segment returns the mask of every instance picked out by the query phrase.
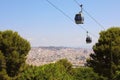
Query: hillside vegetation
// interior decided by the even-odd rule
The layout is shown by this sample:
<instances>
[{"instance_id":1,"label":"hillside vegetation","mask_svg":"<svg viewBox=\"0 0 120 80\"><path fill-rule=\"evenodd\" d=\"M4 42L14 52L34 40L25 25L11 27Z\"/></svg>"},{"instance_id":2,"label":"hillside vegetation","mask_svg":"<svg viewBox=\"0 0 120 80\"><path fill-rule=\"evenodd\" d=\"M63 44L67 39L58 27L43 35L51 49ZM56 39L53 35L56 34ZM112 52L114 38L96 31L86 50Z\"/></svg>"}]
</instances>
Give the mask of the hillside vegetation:
<instances>
[{"instance_id":1,"label":"hillside vegetation","mask_svg":"<svg viewBox=\"0 0 120 80\"><path fill-rule=\"evenodd\" d=\"M63 60L59 60L58 62L44 65L39 67L33 66L29 66L21 75L18 79L19 80L106 80L106 78L101 77L103 76L98 76L98 74L94 72L93 72L92 68L86 67L72 68L72 64L65 59L61 59Z\"/></svg>"},{"instance_id":2,"label":"hillside vegetation","mask_svg":"<svg viewBox=\"0 0 120 80\"><path fill-rule=\"evenodd\" d=\"M86 66L82 67L73 68L73 66L71 62L68 62L70 61L66 59L62 59L57 61L53 63L47 64L40 66L35 66L29 65L25 63L27 55L30 49L30 45L28 41L24 39L16 32L14 32L10 30L4 31L0 31L0 80L120 80L120 28L118 27L113 27L109 29L100 33L100 37L98 41L93 47L93 53L90 54L90 58L86 60L88 61L87 62Z\"/></svg>"}]
</instances>

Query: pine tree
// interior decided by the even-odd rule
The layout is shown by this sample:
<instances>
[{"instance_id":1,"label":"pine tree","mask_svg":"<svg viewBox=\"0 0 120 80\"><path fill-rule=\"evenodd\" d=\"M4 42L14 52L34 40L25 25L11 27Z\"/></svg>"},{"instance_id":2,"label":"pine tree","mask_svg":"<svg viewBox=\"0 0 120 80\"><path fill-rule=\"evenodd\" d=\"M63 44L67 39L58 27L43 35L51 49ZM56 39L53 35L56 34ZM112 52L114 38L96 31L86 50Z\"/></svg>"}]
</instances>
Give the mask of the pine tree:
<instances>
[{"instance_id":1,"label":"pine tree","mask_svg":"<svg viewBox=\"0 0 120 80\"><path fill-rule=\"evenodd\" d=\"M93 68L95 72L100 73L98 74L109 78L109 80L112 80L112 78L117 70L120 70L120 28L118 27L113 27L105 31L103 31L100 33L100 37L98 41L93 47L93 49L94 53L90 54L90 59L88 59L87 64L89 66Z\"/></svg>"},{"instance_id":2,"label":"pine tree","mask_svg":"<svg viewBox=\"0 0 120 80\"><path fill-rule=\"evenodd\" d=\"M10 30L5 30L7 31L0 31L0 48L1 54L0 52L0 57L2 57L2 60L0 60L1 61L0 65L0 69L6 71L6 74L10 77L15 77L21 72L22 68L25 63L25 57L30 49L30 45L28 41L24 39L19 35L18 34L17 32L14 32Z\"/></svg>"}]
</instances>

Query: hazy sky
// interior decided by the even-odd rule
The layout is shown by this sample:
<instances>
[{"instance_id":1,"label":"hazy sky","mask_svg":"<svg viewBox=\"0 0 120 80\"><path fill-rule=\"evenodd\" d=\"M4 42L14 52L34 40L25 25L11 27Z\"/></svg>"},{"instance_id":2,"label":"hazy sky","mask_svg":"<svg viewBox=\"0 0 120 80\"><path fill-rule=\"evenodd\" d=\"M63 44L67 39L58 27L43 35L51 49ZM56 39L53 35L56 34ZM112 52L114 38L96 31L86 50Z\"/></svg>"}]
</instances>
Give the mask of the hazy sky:
<instances>
[{"instance_id":1,"label":"hazy sky","mask_svg":"<svg viewBox=\"0 0 120 80\"><path fill-rule=\"evenodd\" d=\"M103 29L97 24L83 11L85 21L83 25L82 26L83 27L91 33L95 35L89 35L91 36L93 40L92 44L86 44L85 40L86 36L86 31L81 28L81 25L79 26L77 25L64 15L52 6L45 0L0 0L0 30L6 30L8 29L16 31L23 37L29 41L30 41L32 47L37 46L58 46L77 47L92 47L97 41L99 39L94 36L98 36L99 38L99 32ZM101 24L102 24L105 29L107 29L113 26L120 26L120 0L76 0L81 4L83 4L83 8L93 17ZM73 1L75 0L48 0L51 2L59 8L72 19L74 20L74 15L80 11L80 7Z\"/></svg>"}]
</instances>

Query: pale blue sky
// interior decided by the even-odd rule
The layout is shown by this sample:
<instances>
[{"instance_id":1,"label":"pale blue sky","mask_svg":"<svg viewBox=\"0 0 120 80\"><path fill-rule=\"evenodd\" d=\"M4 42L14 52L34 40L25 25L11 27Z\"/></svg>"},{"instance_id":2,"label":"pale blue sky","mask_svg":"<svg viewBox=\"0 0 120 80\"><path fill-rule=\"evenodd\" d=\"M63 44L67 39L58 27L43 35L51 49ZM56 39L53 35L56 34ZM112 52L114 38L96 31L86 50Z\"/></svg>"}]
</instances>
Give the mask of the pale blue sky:
<instances>
[{"instance_id":1,"label":"pale blue sky","mask_svg":"<svg viewBox=\"0 0 120 80\"><path fill-rule=\"evenodd\" d=\"M0 30L5 30L10 29L16 31L23 37L29 41L30 41L32 47L37 46L58 46L77 47L91 47L97 42L97 38L92 35L89 35L92 37L93 41L93 43L91 44L86 44L85 40L86 36L86 32L81 28L81 26L78 26L60 12L53 7L45 0L0 0ZM83 8L93 17L101 24L103 25L105 29L107 29L112 26L120 26L120 0L77 0L80 4L82 3L83 4ZM73 1L75 0L48 0L50 1L59 8L63 11L70 17L74 20L74 15L80 11L80 7ZM99 37L99 32L103 29L97 24L84 12L83 12L85 20L84 24L82 26L90 32L91 33Z\"/></svg>"}]
</instances>

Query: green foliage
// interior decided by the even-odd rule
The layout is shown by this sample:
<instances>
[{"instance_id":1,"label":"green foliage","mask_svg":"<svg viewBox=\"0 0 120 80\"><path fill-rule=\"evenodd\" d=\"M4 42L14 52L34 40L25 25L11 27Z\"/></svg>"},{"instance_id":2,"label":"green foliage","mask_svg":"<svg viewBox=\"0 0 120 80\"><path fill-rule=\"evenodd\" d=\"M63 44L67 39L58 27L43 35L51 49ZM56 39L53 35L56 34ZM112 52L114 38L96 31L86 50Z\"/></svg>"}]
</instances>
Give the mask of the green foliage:
<instances>
[{"instance_id":1,"label":"green foliage","mask_svg":"<svg viewBox=\"0 0 120 80\"><path fill-rule=\"evenodd\" d=\"M4 73L10 77L12 78L18 76L18 75L21 71L23 69L20 69L24 66L25 62L25 57L30 49L30 45L28 41L24 39L19 35L18 34L17 32L14 32L10 30L5 30L7 31L0 31L0 52L1 50L0 55L0 70L4 70L4 71L0 73L0 75L4 74Z\"/></svg>"},{"instance_id":2,"label":"green foliage","mask_svg":"<svg viewBox=\"0 0 120 80\"><path fill-rule=\"evenodd\" d=\"M120 80L120 71L116 71L115 75L114 76L113 80Z\"/></svg>"},{"instance_id":3,"label":"green foliage","mask_svg":"<svg viewBox=\"0 0 120 80\"><path fill-rule=\"evenodd\" d=\"M86 67L79 67L81 68L77 68L73 69L74 80L107 80L107 78L100 76L98 76L98 74L94 72L92 68Z\"/></svg>"},{"instance_id":4,"label":"green foliage","mask_svg":"<svg viewBox=\"0 0 120 80\"><path fill-rule=\"evenodd\" d=\"M118 27L113 27L111 28L106 31L102 31L100 34L100 39L99 37L98 43L97 43L93 46L94 54L90 54L90 59L86 62L88 63L87 65L93 68L95 72L100 73L98 74L109 78L109 79L113 79L112 78L115 74L116 70L120 69L118 66L120 66L120 28Z\"/></svg>"},{"instance_id":5,"label":"green foliage","mask_svg":"<svg viewBox=\"0 0 120 80\"><path fill-rule=\"evenodd\" d=\"M70 72L72 69L72 64L70 62L69 63L67 59L62 59L58 61L57 60L56 64L61 65L63 65L65 67L66 71L70 73Z\"/></svg>"},{"instance_id":6,"label":"green foliage","mask_svg":"<svg viewBox=\"0 0 120 80\"><path fill-rule=\"evenodd\" d=\"M1 71L5 69L6 69L6 63L4 62L6 62L5 59L5 58L2 52L0 50L0 71Z\"/></svg>"},{"instance_id":7,"label":"green foliage","mask_svg":"<svg viewBox=\"0 0 120 80\"><path fill-rule=\"evenodd\" d=\"M67 71L64 65L63 64L53 63L54 64L49 64L42 66L38 67L34 66L31 66L25 70L19 78L18 80L73 80L71 75L67 73Z\"/></svg>"},{"instance_id":8,"label":"green foliage","mask_svg":"<svg viewBox=\"0 0 120 80\"><path fill-rule=\"evenodd\" d=\"M29 66L21 75L17 80L107 80L106 78L99 76L94 72L93 71L91 68L85 67L76 68L72 68L71 66L71 65L72 64L65 59L61 59L63 60L60 60L55 63L45 65L37 67L35 66ZM68 66L69 67L70 67L69 69L68 71Z\"/></svg>"},{"instance_id":9,"label":"green foliage","mask_svg":"<svg viewBox=\"0 0 120 80\"><path fill-rule=\"evenodd\" d=\"M6 73L6 63L5 58L2 52L0 50L0 80L9 80L9 78L7 74Z\"/></svg>"}]
</instances>

